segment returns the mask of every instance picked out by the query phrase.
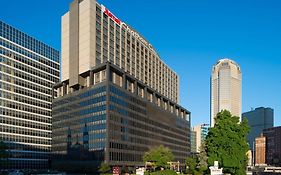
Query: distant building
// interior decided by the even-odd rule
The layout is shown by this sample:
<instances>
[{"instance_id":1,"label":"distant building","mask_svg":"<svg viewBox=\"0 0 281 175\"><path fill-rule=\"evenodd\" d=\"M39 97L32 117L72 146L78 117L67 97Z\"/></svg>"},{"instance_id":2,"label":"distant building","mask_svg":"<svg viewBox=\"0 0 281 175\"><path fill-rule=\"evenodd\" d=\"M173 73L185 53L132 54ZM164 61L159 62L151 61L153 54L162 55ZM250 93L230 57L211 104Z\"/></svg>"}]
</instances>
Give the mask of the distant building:
<instances>
[{"instance_id":1,"label":"distant building","mask_svg":"<svg viewBox=\"0 0 281 175\"><path fill-rule=\"evenodd\" d=\"M232 115L236 116L241 117L241 105L242 105L241 101L242 91L241 87L242 81L242 75L241 70L238 64L233 61L229 59L221 59L214 65L212 69L211 84L211 120L210 118L211 123L211 127L213 127L215 123L215 118L217 114L218 113L222 110L226 110L230 111Z\"/></svg>"},{"instance_id":2,"label":"distant building","mask_svg":"<svg viewBox=\"0 0 281 175\"><path fill-rule=\"evenodd\" d=\"M191 149L191 153L196 153L197 152L196 143L196 132L192 130L191 129L190 135L190 139Z\"/></svg>"},{"instance_id":3,"label":"distant building","mask_svg":"<svg viewBox=\"0 0 281 175\"><path fill-rule=\"evenodd\" d=\"M242 120L248 119L248 123L251 129L249 134L247 138L247 140L250 145L250 149L253 150L253 142L254 142L256 137L260 136L264 129L270 128L274 126L273 125L274 112L272 108L268 108L260 107L248 112L246 112L242 114Z\"/></svg>"},{"instance_id":4,"label":"distant building","mask_svg":"<svg viewBox=\"0 0 281 175\"><path fill-rule=\"evenodd\" d=\"M269 165L277 166L281 166L281 126L277 127L276 127L265 129L263 130L263 134L266 138L266 163Z\"/></svg>"},{"instance_id":5,"label":"distant building","mask_svg":"<svg viewBox=\"0 0 281 175\"><path fill-rule=\"evenodd\" d=\"M206 124L199 124L201 125L194 126L192 129L193 133L194 131L196 136L195 139L196 137L195 147L196 145L196 151L194 151L198 153L200 152L200 148L206 137L208 133L208 125Z\"/></svg>"},{"instance_id":6,"label":"distant building","mask_svg":"<svg viewBox=\"0 0 281 175\"><path fill-rule=\"evenodd\" d=\"M266 163L266 137L262 135L260 136L255 139L255 163L256 167L258 165L265 165Z\"/></svg>"}]
</instances>

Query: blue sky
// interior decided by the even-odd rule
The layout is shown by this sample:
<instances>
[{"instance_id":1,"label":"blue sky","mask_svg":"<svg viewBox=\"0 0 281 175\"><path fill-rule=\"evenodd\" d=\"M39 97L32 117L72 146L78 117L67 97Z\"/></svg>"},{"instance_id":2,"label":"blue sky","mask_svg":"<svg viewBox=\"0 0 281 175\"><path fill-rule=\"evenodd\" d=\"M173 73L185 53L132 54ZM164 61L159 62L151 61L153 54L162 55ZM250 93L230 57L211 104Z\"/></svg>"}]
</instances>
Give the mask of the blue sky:
<instances>
[{"instance_id":1,"label":"blue sky","mask_svg":"<svg viewBox=\"0 0 281 175\"><path fill-rule=\"evenodd\" d=\"M275 0L181 0L111 0L101 0L97 2L103 4L120 19L130 25L144 36L156 49L164 61L180 75L180 104L192 112L192 124L209 123L210 99L210 77L212 65L220 58L227 57L236 61L241 67L243 75L243 96L242 111L245 112L260 106L271 107L275 110L275 126L281 125L281 12L281 1ZM68 9L69 4L72 0L10 0L1 2L0 19L34 37L60 50L60 18Z\"/></svg>"}]
</instances>

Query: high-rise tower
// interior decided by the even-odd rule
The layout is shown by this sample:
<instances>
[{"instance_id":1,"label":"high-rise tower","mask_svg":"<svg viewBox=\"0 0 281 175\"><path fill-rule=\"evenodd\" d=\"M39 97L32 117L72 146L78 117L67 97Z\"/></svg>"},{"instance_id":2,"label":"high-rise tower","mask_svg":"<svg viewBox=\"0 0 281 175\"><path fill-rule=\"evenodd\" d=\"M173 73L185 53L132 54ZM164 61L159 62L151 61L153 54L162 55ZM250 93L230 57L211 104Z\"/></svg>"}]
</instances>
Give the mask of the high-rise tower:
<instances>
[{"instance_id":1,"label":"high-rise tower","mask_svg":"<svg viewBox=\"0 0 281 175\"><path fill-rule=\"evenodd\" d=\"M129 167L144 166L142 157L149 148L160 145L168 146L175 155L175 161L179 161L183 167L186 158L190 152L190 112L176 103L179 101L178 94L179 83L177 74L165 64L148 41L143 38L140 34L119 19L104 6L93 0L74 0L70 5L70 9L62 18L62 81L53 87L58 90L58 94L53 101L52 120L52 150L54 154L53 165L60 169L60 164L67 164L67 171L72 171L74 167L80 168L82 172L99 166L100 162L105 162L112 166Z\"/></svg>"},{"instance_id":2,"label":"high-rise tower","mask_svg":"<svg viewBox=\"0 0 281 175\"><path fill-rule=\"evenodd\" d=\"M235 62L229 59L221 59L214 65L212 69L211 84L211 126L213 127L215 123L215 118L218 112L222 110L228 110L230 111L232 115L240 117L240 122L241 120L241 107L242 91L241 87L242 81L242 75L241 70L238 64Z\"/></svg>"}]
</instances>

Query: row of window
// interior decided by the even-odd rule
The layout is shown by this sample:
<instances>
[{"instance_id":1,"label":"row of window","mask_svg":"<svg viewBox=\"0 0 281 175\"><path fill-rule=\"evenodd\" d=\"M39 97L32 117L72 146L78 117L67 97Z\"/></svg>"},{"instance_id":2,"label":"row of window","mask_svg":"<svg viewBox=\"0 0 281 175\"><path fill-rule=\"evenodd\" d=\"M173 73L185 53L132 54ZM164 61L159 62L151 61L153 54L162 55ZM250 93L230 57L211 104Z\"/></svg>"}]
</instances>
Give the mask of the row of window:
<instances>
[{"instance_id":1,"label":"row of window","mask_svg":"<svg viewBox=\"0 0 281 175\"><path fill-rule=\"evenodd\" d=\"M15 158L30 159L49 159L50 157L50 155L49 154L35 153L31 153L27 152L23 153L24 152L9 152L9 155L7 155L11 158Z\"/></svg>"},{"instance_id":2,"label":"row of window","mask_svg":"<svg viewBox=\"0 0 281 175\"><path fill-rule=\"evenodd\" d=\"M40 79L34 75L31 75L21 71L14 69L11 68L4 65L0 65L0 71L4 72L11 75L11 76L15 76L20 78L31 82L36 83L45 87L46 87L53 88L51 87L55 84L53 82L49 82L45 80Z\"/></svg>"},{"instance_id":3,"label":"row of window","mask_svg":"<svg viewBox=\"0 0 281 175\"><path fill-rule=\"evenodd\" d=\"M179 151L185 152L187 148L185 147L187 147L186 143L188 142L187 138L182 139L184 140L178 141L174 140L174 139L164 135L155 133L150 133L143 131L131 129L124 127L112 124L111 123L109 134L110 132L109 138L113 141L121 141L126 143L130 142L129 143L141 145L152 145L159 144L168 143L170 148Z\"/></svg>"},{"instance_id":4,"label":"row of window","mask_svg":"<svg viewBox=\"0 0 281 175\"><path fill-rule=\"evenodd\" d=\"M51 122L51 118L39 116L39 115L34 114L27 112L21 111L17 111L13 109L10 109L0 108L0 114L5 116L5 115L18 118L20 119L18 120L23 119L30 120L27 122L33 122L34 120L35 124L37 122L47 123L50 124Z\"/></svg>"},{"instance_id":5,"label":"row of window","mask_svg":"<svg viewBox=\"0 0 281 175\"><path fill-rule=\"evenodd\" d=\"M143 156L142 154L130 153L114 152L110 152L110 156L109 156L111 161L124 161L133 162L131 161L136 162L143 162Z\"/></svg>"},{"instance_id":6,"label":"row of window","mask_svg":"<svg viewBox=\"0 0 281 175\"><path fill-rule=\"evenodd\" d=\"M47 96L33 91L22 88L19 87L14 85L3 82L1 82L0 85L0 89L2 89L23 95L37 99L38 99L48 102L52 102L52 98L51 96Z\"/></svg>"},{"instance_id":7,"label":"row of window","mask_svg":"<svg viewBox=\"0 0 281 175\"><path fill-rule=\"evenodd\" d=\"M48 147L40 145L33 145L18 143L5 141L5 143L9 149L10 150L23 150L29 152L29 151L42 152L49 152L51 151L51 147ZM0 135L0 139L3 140L5 140L3 139L7 137L1 137L5 135ZM18 137L20 137L19 135Z\"/></svg>"},{"instance_id":8,"label":"row of window","mask_svg":"<svg viewBox=\"0 0 281 175\"><path fill-rule=\"evenodd\" d=\"M8 75L4 74L3 75L0 71L0 80L5 81L9 83L24 87L28 89L32 89L32 90L40 92L46 94L50 95L52 94L52 90L45 87L39 86L25 80L17 78L18 77L12 77Z\"/></svg>"},{"instance_id":9,"label":"row of window","mask_svg":"<svg viewBox=\"0 0 281 175\"><path fill-rule=\"evenodd\" d=\"M44 110L30 106L26 105L23 105L19 103L15 103L15 101L13 101L1 100L0 103L3 107L5 107L9 108L14 109L25 112L30 112L36 114L38 114L47 116L51 116L51 111Z\"/></svg>"},{"instance_id":10,"label":"row of window","mask_svg":"<svg viewBox=\"0 0 281 175\"><path fill-rule=\"evenodd\" d=\"M5 38L26 48L42 55L46 57L51 60L56 61L54 62L59 62L59 52L56 50L37 40L10 26L0 21L0 36ZM47 60L46 63L51 66L52 66L52 61Z\"/></svg>"},{"instance_id":11,"label":"row of window","mask_svg":"<svg viewBox=\"0 0 281 175\"><path fill-rule=\"evenodd\" d=\"M58 65L54 67L56 68L47 66L42 63L31 59L25 56L23 56L13 51L8 50L2 46L0 44L0 54L4 55L10 58L20 62L21 63L27 66L31 66L32 68L36 68L40 70L41 71L46 72L57 77L59 77L59 69L60 71L59 65ZM1 38L0 41L1 43Z\"/></svg>"},{"instance_id":12,"label":"row of window","mask_svg":"<svg viewBox=\"0 0 281 175\"><path fill-rule=\"evenodd\" d=\"M59 75L57 76L51 75L46 73L46 72L39 70L33 68L35 67L31 67L27 66L24 64L17 62L5 57L1 56L0 57L0 62L13 68L15 68L28 73L33 75L39 78L45 79L52 82L58 82L59 80Z\"/></svg>"},{"instance_id":13,"label":"row of window","mask_svg":"<svg viewBox=\"0 0 281 175\"><path fill-rule=\"evenodd\" d=\"M21 135L13 135L8 132L4 133L2 133L0 137L1 138L5 141L10 142L18 142L34 144L51 145L51 140L47 139L35 138L30 137ZM5 129L3 129L9 131L9 128L5 127Z\"/></svg>"},{"instance_id":14,"label":"row of window","mask_svg":"<svg viewBox=\"0 0 281 175\"><path fill-rule=\"evenodd\" d=\"M91 97L95 95L95 96L106 91L106 87L105 86L101 86L103 87L95 88L90 90L86 90L86 91L80 94L78 95L80 96L72 96L56 101L53 102L54 109L57 106L63 106L64 104L68 104L72 102L77 101L81 99L87 98ZM97 79L96 77L95 79Z\"/></svg>"},{"instance_id":15,"label":"row of window","mask_svg":"<svg viewBox=\"0 0 281 175\"><path fill-rule=\"evenodd\" d=\"M130 32L126 32L124 28L120 29L120 27L113 22L112 19L108 18L106 14L101 14L102 12L97 11L96 29L97 37L97 54L96 52L97 63L102 62L109 60L122 68L125 68L124 64L126 59L128 64L126 64L126 70L136 77L141 79L143 82L148 84L153 88L166 96L174 101L177 101L177 90L178 82L176 74L161 61L150 46L147 46L146 42L143 43L139 40L135 39L135 35L130 35ZM103 36L103 48L101 50L101 36ZM101 60L101 51L103 50L103 55L103 60ZM128 51L125 55L125 48ZM107 59L108 53L109 55L109 59ZM121 67L120 64L120 57L121 59ZM159 88L161 87L167 87L165 88Z\"/></svg>"},{"instance_id":16,"label":"row of window","mask_svg":"<svg viewBox=\"0 0 281 175\"><path fill-rule=\"evenodd\" d=\"M45 132L47 131L51 131L51 125L49 125L38 123L22 120L14 119L16 118L11 118L3 116L0 116L0 123L11 125L14 125L16 127L21 127L22 131L21 132L25 134L23 135L28 135L30 134L26 134L30 132L31 134L29 135L39 136L41 135L41 137L51 137L50 132ZM44 130L46 131L30 130L29 128ZM24 127L26 128L23 128Z\"/></svg>"},{"instance_id":17,"label":"row of window","mask_svg":"<svg viewBox=\"0 0 281 175\"><path fill-rule=\"evenodd\" d=\"M3 125L0 130L2 132L13 134L19 134L23 136L24 135L25 137L32 136L48 138L51 138L51 133L49 132L40 131L27 129L25 128L20 128L16 127L8 126ZM8 120L4 120L5 123Z\"/></svg>"},{"instance_id":18,"label":"row of window","mask_svg":"<svg viewBox=\"0 0 281 175\"><path fill-rule=\"evenodd\" d=\"M110 92L111 92L122 98L127 100L133 103L134 104L138 104L140 106L145 108L146 107L146 103L134 97L133 97L113 86L110 86Z\"/></svg>"},{"instance_id":19,"label":"row of window","mask_svg":"<svg viewBox=\"0 0 281 175\"><path fill-rule=\"evenodd\" d=\"M18 102L25 103L24 105L28 104L31 105L38 107L44 108L47 109L51 109L51 104L49 103L43 102L29 98L29 97L22 96L17 94L14 94L9 92L1 91L0 89L0 97L12 100L13 101ZM40 109L43 110L45 109Z\"/></svg>"},{"instance_id":20,"label":"row of window","mask_svg":"<svg viewBox=\"0 0 281 175\"><path fill-rule=\"evenodd\" d=\"M119 105L120 106L130 109L136 112L143 113L141 114L146 114L146 110L139 107L130 103L128 103L125 101L119 98L117 98L111 95L110 98L110 102L112 102Z\"/></svg>"},{"instance_id":21,"label":"row of window","mask_svg":"<svg viewBox=\"0 0 281 175\"><path fill-rule=\"evenodd\" d=\"M47 169L49 168L49 164L47 159L43 160L39 159L31 160L22 159L24 160L9 160L9 162L3 167L9 169Z\"/></svg>"},{"instance_id":22,"label":"row of window","mask_svg":"<svg viewBox=\"0 0 281 175\"><path fill-rule=\"evenodd\" d=\"M110 142L109 145L110 148L117 149L125 150L134 151L139 151L146 152L148 150L147 146L143 146L137 145L139 146L128 144L124 144L116 142Z\"/></svg>"},{"instance_id":23,"label":"row of window","mask_svg":"<svg viewBox=\"0 0 281 175\"><path fill-rule=\"evenodd\" d=\"M159 122L149 119L145 116L138 113L132 112L125 109L123 109L120 107L115 106L111 105L113 110L111 111L118 111L116 112L111 112L110 114L110 118L114 121L121 121L120 117L128 117L129 120L130 118L129 126L138 127L139 129L139 127L145 130L146 131L150 131L153 133L166 132L162 134L169 136L173 138L183 139L185 137L186 131L185 131L189 126L190 125L186 125L184 129L175 128L168 125L165 125ZM179 134L184 137L177 137L176 134ZM159 128L163 131L159 131L158 129ZM173 133L173 135L170 135L170 133ZM146 123L144 124L141 123ZM168 132L165 131L170 131Z\"/></svg>"}]
</instances>

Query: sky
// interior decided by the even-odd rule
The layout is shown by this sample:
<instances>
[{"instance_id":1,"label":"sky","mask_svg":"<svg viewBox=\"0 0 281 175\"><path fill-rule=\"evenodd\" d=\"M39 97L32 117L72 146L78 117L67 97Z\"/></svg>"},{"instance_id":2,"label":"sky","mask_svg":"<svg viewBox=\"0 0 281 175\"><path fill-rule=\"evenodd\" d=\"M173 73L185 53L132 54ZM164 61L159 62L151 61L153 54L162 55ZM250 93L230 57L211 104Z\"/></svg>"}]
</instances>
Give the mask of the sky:
<instances>
[{"instance_id":1,"label":"sky","mask_svg":"<svg viewBox=\"0 0 281 175\"><path fill-rule=\"evenodd\" d=\"M242 70L242 113L257 107L270 107L274 109L274 126L281 126L281 5L281 1L275 0L164 0L97 0L104 5L118 18L131 26L141 34L154 46L161 57L180 77L180 104L192 113L192 126L203 123L209 123L210 109L210 79L212 66L221 58L229 58L237 62ZM60 50L61 26L61 16L68 11L70 0L11 0L7 1L1 0L0 20L9 24L59 50Z\"/></svg>"}]
</instances>

